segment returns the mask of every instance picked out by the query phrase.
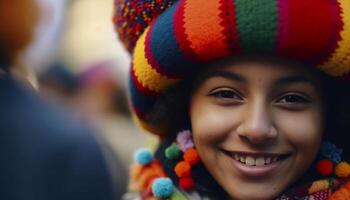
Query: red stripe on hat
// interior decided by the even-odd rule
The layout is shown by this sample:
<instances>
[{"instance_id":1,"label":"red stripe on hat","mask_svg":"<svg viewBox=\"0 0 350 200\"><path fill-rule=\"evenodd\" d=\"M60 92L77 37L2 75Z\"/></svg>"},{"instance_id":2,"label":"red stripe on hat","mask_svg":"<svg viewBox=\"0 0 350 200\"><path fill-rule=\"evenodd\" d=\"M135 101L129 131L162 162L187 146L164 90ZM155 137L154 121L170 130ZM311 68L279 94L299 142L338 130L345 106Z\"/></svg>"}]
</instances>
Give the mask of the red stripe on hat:
<instances>
[{"instance_id":1,"label":"red stripe on hat","mask_svg":"<svg viewBox=\"0 0 350 200\"><path fill-rule=\"evenodd\" d=\"M190 43L187 39L187 36L185 32L184 23L184 11L186 2L185 0L179 2L179 5L174 15L174 29L175 37L177 41L179 46L182 50L185 56L192 60L198 60L198 59L193 49L191 48Z\"/></svg>"},{"instance_id":2,"label":"red stripe on hat","mask_svg":"<svg viewBox=\"0 0 350 200\"><path fill-rule=\"evenodd\" d=\"M131 93L136 92L136 95L145 96L147 96L151 98L155 98L160 95L159 94L144 87L138 80L135 74L135 72L133 68L133 66L131 66L130 76L132 84L136 87L136 91L131 91ZM145 113L140 110L143 110L139 108L137 104L139 104L136 102L140 101L140 98L138 98L134 103L133 101L130 97L128 100L128 102L129 106L136 115L137 116L141 119L144 119L145 117Z\"/></svg>"},{"instance_id":3,"label":"red stripe on hat","mask_svg":"<svg viewBox=\"0 0 350 200\"><path fill-rule=\"evenodd\" d=\"M309 0L295 0L289 1L290 25L288 28L287 38L284 44L279 44L280 48L279 53L280 55L296 59L300 59L314 63L320 63L320 57L325 51L325 49L329 47L329 42L331 41L333 25L332 16L332 9L329 5L329 1Z\"/></svg>"},{"instance_id":4,"label":"red stripe on hat","mask_svg":"<svg viewBox=\"0 0 350 200\"><path fill-rule=\"evenodd\" d=\"M231 53L238 53L239 49L239 39L236 20L234 1L230 0L221 0L221 5L220 9L222 10L220 16L223 20L220 24L224 27L223 34L225 34L226 35L228 44L231 51Z\"/></svg>"},{"instance_id":5,"label":"red stripe on hat","mask_svg":"<svg viewBox=\"0 0 350 200\"><path fill-rule=\"evenodd\" d=\"M151 38L153 30L153 22L150 27L150 30L147 32L145 40L145 57L147 60L148 64L160 74L165 76L166 74L167 73L163 72L159 66L159 64L154 58L153 54L151 50Z\"/></svg>"},{"instance_id":6,"label":"red stripe on hat","mask_svg":"<svg viewBox=\"0 0 350 200\"><path fill-rule=\"evenodd\" d=\"M283 44L284 46L287 42L287 38L290 25L290 19L289 10L290 12L289 5L290 4L289 1L291 0L278 0L277 4L278 8L277 33L277 52L281 53L282 52Z\"/></svg>"},{"instance_id":7,"label":"red stripe on hat","mask_svg":"<svg viewBox=\"0 0 350 200\"><path fill-rule=\"evenodd\" d=\"M317 63L322 63L327 61L332 55L338 47L338 43L341 39L341 37L340 33L342 30L344 24L342 19L341 12L341 7L339 2L335 1L330 1L329 3L331 11L331 21L332 19L331 26L331 32L330 39L326 48L324 52L320 56L318 60L321 61Z\"/></svg>"},{"instance_id":8,"label":"red stripe on hat","mask_svg":"<svg viewBox=\"0 0 350 200\"><path fill-rule=\"evenodd\" d=\"M160 65L155 58L152 51L151 46L151 39L154 26L153 27L153 23L150 27L150 29L147 33L145 40L145 57L147 60L147 61L152 68L152 69L156 70L156 72L163 76L170 78L181 78L183 77L179 75L175 75L167 73Z\"/></svg>"}]
</instances>

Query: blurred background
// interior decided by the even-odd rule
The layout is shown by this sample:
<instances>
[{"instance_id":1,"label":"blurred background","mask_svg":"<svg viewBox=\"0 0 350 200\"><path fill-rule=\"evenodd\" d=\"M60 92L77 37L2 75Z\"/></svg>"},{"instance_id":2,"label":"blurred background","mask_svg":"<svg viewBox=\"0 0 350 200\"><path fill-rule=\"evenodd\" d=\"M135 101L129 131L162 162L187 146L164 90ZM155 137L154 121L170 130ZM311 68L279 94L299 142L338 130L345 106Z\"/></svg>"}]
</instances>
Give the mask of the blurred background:
<instances>
[{"instance_id":1,"label":"blurred background","mask_svg":"<svg viewBox=\"0 0 350 200\"><path fill-rule=\"evenodd\" d=\"M120 155L127 167L132 160L132 154L134 150L142 146L151 146L156 144L155 139L145 133L133 124L127 105L127 80L130 61L130 56L121 44L115 31L112 20L113 14L113 0L37 0L40 8L40 19L35 31L35 38L22 55L23 64L28 74L23 76L46 98L53 102L64 105L74 112L77 117L84 118L96 128L108 145Z\"/></svg>"},{"instance_id":2,"label":"blurred background","mask_svg":"<svg viewBox=\"0 0 350 200\"><path fill-rule=\"evenodd\" d=\"M121 159L125 171L133 159L132 153L139 147L153 147L157 143L155 138L145 133L133 124L127 105L127 84L128 70L131 58L120 42L116 34L112 20L113 10L113 0L36 0L39 7L39 19L37 24L34 28L34 37L28 46L22 50L10 70L18 80L29 86L47 101L65 107L74 118L81 119L95 129L96 136L104 148L109 149L112 153L105 156L117 156ZM113 159L108 159L111 176L113 176ZM113 177L117 179L127 177Z\"/></svg>"}]
</instances>

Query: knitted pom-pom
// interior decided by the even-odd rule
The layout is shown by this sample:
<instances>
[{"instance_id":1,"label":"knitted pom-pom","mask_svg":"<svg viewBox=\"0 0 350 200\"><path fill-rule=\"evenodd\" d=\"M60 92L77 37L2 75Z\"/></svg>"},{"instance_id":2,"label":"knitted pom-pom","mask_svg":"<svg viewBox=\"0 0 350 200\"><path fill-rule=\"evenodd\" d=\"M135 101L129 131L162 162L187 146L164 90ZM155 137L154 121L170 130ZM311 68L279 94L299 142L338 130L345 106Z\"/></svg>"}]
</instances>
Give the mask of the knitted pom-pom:
<instances>
[{"instance_id":1,"label":"knitted pom-pom","mask_svg":"<svg viewBox=\"0 0 350 200\"><path fill-rule=\"evenodd\" d=\"M192 148L188 149L187 149L183 156L184 160L192 165L194 165L198 163L199 161L200 163L200 157L196 149Z\"/></svg>"},{"instance_id":2,"label":"knitted pom-pom","mask_svg":"<svg viewBox=\"0 0 350 200\"><path fill-rule=\"evenodd\" d=\"M180 162L176 165L174 170L178 177L189 177L191 174L191 168L190 164L184 161Z\"/></svg>"},{"instance_id":3,"label":"knitted pom-pom","mask_svg":"<svg viewBox=\"0 0 350 200\"><path fill-rule=\"evenodd\" d=\"M133 180L137 180L140 176L142 173L143 166L138 164L139 163L132 163L129 168L130 174L131 179Z\"/></svg>"},{"instance_id":4,"label":"knitted pom-pom","mask_svg":"<svg viewBox=\"0 0 350 200\"><path fill-rule=\"evenodd\" d=\"M142 165L146 165L152 162L153 158L153 154L152 153L149 149L141 148L137 150L134 155L134 160L138 163Z\"/></svg>"},{"instance_id":5,"label":"knitted pom-pom","mask_svg":"<svg viewBox=\"0 0 350 200\"><path fill-rule=\"evenodd\" d=\"M191 134L191 131L187 130L183 131L178 133L176 141L180 149L184 152L188 149L194 147L194 145Z\"/></svg>"},{"instance_id":6,"label":"knitted pom-pom","mask_svg":"<svg viewBox=\"0 0 350 200\"><path fill-rule=\"evenodd\" d=\"M181 151L176 144L172 144L172 145L167 148L166 147L165 154L166 158L172 160L176 159L180 157L182 152Z\"/></svg>"},{"instance_id":7,"label":"knitted pom-pom","mask_svg":"<svg viewBox=\"0 0 350 200\"><path fill-rule=\"evenodd\" d=\"M309 187L308 192L309 194L313 194L320 191L325 190L329 188L330 184L328 180L320 180L313 182L311 186Z\"/></svg>"},{"instance_id":8,"label":"knitted pom-pom","mask_svg":"<svg viewBox=\"0 0 350 200\"><path fill-rule=\"evenodd\" d=\"M192 178L190 177L182 177L184 178L180 178L179 181L179 185L182 189L187 190L192 189L194 186L194 182Z\"/></svg>"},{"instance_id":9,"label":"knitted pom-pom","mask_svg":"<svg viewBox=\"0 0 350 200\"><path fill-rule=\"evenodd\" d=\"M321 153L325 158L329 159L334 162L337 163L339 163L341 160L341 155L343 150L338 148L337 147L336 145L328 141L324 141L326 142L323 142L320 149Z\"/></svg>"},{"instance_id":10,"label":"knitted pom-pom","mask_svg":"<svg viewBox=\"0 0 350 200\"><path fill-rule=\"evenodd\" d=\"M339 200L348 200L350 196L350 192L346 189L344 188L340 188L340 189L333 193L330 199Z\"/></svg>"},{"instance_id":11,"label":"knitted pom-pom","mask_svg":"<svg viewBox=\"0 0 350 200\"><path fill-rule=\"evenodd\" d=\"M345 183L343 187L350 191L350 181L346 182L348 183Z\"/></svg>"},{"instance_id":12,"label":"knitted pom-pom","mask_svg":"<svg viewBox=\"0 0 350 200\"><path fill-rule=\"evenodd\" d=\"M336 165L335 170L335 175L339 177L344 178L348 177L350 174L350 164L346 162L340 162L340 163Z\"/></svg>"},{"instance_id":13,"label":"knitted pom-pom","mask_svg":"<svg viewBox=\"0 0 350 200\"><path fill-rule=\"evenodd\" d=\"M165 198L169 197L173 193L174 189L173 183L170 178L159 178L155 179L152 185L152 192L155 197L161 198Z\"/></svg>"},{"instance_id":14,"label":"knitted pom-pom","mask_svg":"<svg viewBox=\"0 0 350 200\"><path fill-rule=\"evenodd\" d=\"M324 176L327 176L331 174L333 170L333 163L331 161L327 160L320 160L316 165L316 169L318 173Z\"/></svg>"}]
</instances>

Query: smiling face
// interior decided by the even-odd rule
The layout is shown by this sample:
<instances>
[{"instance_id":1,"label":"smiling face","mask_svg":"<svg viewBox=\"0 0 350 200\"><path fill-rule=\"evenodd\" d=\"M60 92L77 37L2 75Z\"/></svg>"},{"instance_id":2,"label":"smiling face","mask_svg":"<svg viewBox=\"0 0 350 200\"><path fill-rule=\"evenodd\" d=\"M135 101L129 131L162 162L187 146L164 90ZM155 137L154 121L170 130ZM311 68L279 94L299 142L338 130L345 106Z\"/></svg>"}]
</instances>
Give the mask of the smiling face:
<instances>
[{"instance_id":1,"label":"smiling face","mask_svg":"<svg viewBox=\"0 0 350 200\"><path fill-rule=\"evenodd\" d=\"M190 116L194 142L205 166L214 178L228 194L233 199L272 199L281 193L307 170L315 158L320 144L323 132L323 107L320 78L317 73L309 69L257 62L238 62L218 63L199 76L198 84L191 97L190 104Z\"/></svg>"}]
</instances>

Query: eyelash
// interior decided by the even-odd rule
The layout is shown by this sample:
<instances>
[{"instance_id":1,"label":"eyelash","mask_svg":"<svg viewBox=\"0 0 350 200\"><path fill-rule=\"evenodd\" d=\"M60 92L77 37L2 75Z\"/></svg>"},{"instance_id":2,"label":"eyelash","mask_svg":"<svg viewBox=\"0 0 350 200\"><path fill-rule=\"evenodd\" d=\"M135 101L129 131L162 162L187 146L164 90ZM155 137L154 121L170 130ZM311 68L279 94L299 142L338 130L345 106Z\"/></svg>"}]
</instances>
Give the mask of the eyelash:
<instances>
[{"instance_id":1,"label":"eyelash","mask_svg":"<svg viewBox=\"0 0 350 200\"><path fill-rule=\"evenodd\" d=\"M309 99L303 95L291 93L288 93L278 98L276 101L277 104L284 106L296 106L303 105L311 102L310 101ZM218 90L215 90L208 95L216 98L222 101L239 102L243 101L243 99L239 93L231 89L222 89Z\"/></svg>"},{"instance_id":2,"label":"eyelash","mask_svg":"<svg viewBox=\"0 0 350 200\"><path fill-rule=\"evenodd\" d=\"M239 92L236 92L230 89L220 89L222 90L217 90L210 93L209 96L213 96L213 97L222 99L227 100L231 100L233 99L241 101L244 99L237 93Z\"/></svg>"},{"instance_id":3,"label":"eyelash","mask_svg":"<svg viewBox=\"0 0 350 200\"><path fill-rule=\"evenodd\" d=\"M308 103L311 101L308 98L303 96L304 95L294 94L287 94L281 97L282 98L277 99L277 103L281 103L290 105L295 104L299 104ZM289 101L293 100L297 100L293 102L288 102L287 98L289 98ZM286 100L283 102L281 102L281 100ZM290 99L293 98L295 99Z\"/></svg>"}]
</instances>

